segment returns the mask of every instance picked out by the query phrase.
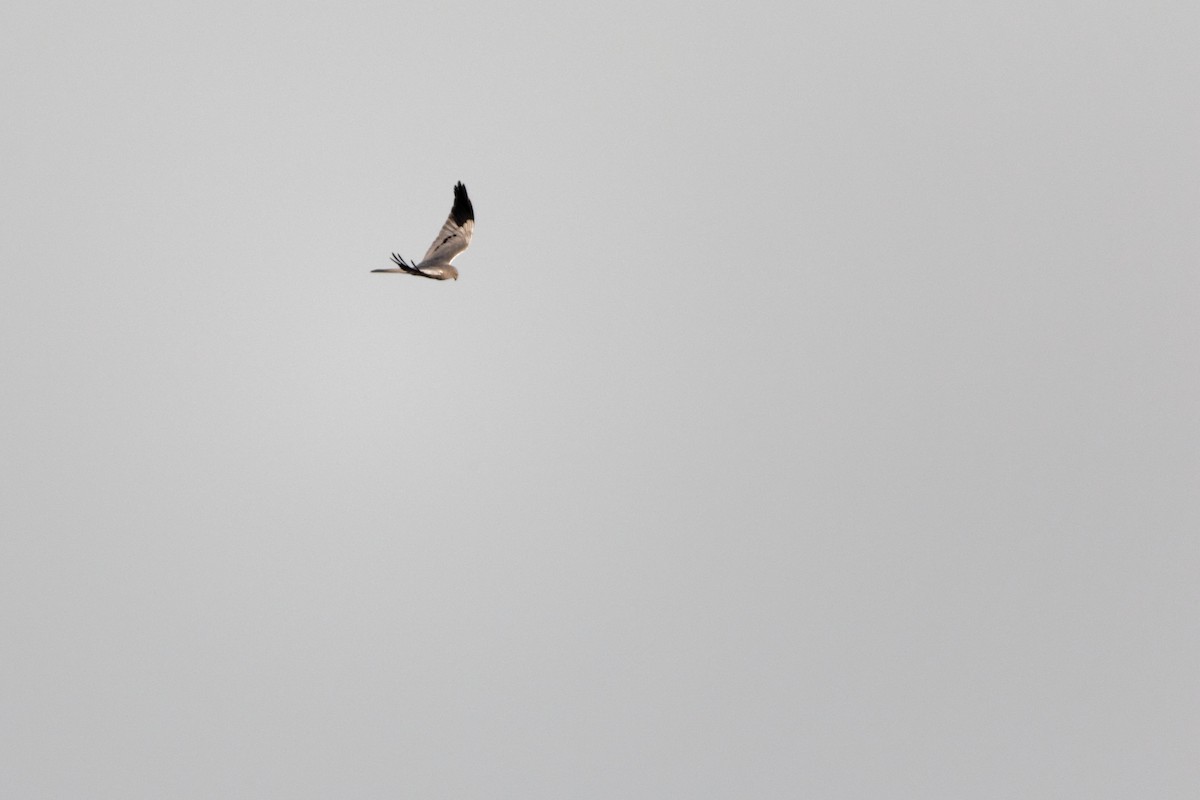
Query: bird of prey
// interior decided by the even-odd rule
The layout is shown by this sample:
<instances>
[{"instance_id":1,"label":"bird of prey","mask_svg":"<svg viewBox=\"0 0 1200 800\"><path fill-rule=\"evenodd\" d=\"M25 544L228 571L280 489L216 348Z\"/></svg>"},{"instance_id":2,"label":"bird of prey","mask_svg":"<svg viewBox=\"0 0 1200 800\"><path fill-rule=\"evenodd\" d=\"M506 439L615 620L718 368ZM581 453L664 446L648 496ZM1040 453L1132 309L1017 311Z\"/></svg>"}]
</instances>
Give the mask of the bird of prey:
<instances>
[{"instance_id":1,"label":"bird of prey","mask_svg":"<svg viewBox=\"0 0 1200 800\"><path fill-rule=\"evenodd\" d=\"M378 273L405 273L438 280L457 279L458 271L450 262L468 247L472 237L474 226L473 207L464 185L459 181L454 188L454 201L450 214L437 237L419 263L406 262L401 256L393 253L392 260L398 268L376 269L371 271Z\"/></svg>"}]
</instances>

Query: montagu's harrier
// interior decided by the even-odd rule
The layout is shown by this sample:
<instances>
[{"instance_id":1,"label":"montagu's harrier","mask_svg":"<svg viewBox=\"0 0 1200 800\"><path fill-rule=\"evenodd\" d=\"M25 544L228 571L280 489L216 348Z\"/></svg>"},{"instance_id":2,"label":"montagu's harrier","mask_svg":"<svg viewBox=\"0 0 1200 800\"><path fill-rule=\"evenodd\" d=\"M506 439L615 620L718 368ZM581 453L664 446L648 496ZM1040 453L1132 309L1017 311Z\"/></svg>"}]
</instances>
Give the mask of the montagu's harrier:
<instances>
[{"instance_id":1,"label":"montagu's harrier","mask_svg":"<svg viewBox=\"0 0 1200 800\"><path fill-rule=\"evenodd\" d=\"M474 227L473 207L464 185L460 182L454 186L454 202L450 214L437 237L419 263L409 263L393 252L392 259L398 268L376 269L371 272L386 273L406 273L438 280L457 279L458 271L450 262L467 248L471 240Z\"/></svg>"}]
</instances>

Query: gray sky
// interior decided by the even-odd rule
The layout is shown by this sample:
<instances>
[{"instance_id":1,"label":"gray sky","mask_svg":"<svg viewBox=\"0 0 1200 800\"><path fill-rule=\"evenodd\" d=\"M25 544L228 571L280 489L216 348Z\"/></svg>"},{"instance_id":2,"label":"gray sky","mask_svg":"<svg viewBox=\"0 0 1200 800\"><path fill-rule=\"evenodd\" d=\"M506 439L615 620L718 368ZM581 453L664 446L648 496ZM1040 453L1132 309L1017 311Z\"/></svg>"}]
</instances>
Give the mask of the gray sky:
<instances>
[{"instance_id":1,"label":"gray sky","mask_svg":"<svg viewBox=\"0 0 1200 800\"><path fill-rule=\"evenodd\" d=\"M8 3L0 14L3 178L0 182L0 524L0 796L17 798L1172 798L1198 795L1200 371L1200 13L1188 3L743 3L724 7L640 1L597 4L80 4ZM478 225L457 284L370 273L394 252L419 257L447 215L455 180L470 187Z\"/></svg>"}]
</instances>

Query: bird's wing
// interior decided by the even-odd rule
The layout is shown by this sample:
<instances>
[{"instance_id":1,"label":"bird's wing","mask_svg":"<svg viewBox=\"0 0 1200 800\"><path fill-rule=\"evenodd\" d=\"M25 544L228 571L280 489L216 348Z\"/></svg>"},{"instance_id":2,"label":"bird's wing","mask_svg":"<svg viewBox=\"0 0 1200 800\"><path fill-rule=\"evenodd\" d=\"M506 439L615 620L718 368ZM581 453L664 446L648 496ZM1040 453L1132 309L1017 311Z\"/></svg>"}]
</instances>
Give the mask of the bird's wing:
<instances>
[{"instance_id":1,"label":"bird's wing","mask_svg":"<svg viewBox=\"0 0 1200 800\"><path fill-rule=\"evenodd\" d=\"M474 220L473 207L464 185L460 181L454 188L454 203L449 216L437 237L433 242L417 266L421 267L439 265L448 265L452 259L465 250L469 244L474 230Z\"/></svg>"}]
</instances>

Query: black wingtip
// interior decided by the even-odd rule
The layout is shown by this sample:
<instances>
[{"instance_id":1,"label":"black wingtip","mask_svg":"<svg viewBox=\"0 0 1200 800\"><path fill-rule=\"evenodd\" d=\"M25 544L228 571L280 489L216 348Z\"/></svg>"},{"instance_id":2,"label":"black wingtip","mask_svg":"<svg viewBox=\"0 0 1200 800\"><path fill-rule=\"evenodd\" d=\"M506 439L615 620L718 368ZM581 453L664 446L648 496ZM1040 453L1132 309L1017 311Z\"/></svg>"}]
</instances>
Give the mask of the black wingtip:
<instances>
[{"instance_id":1,"label":"black wingtip","mask_svg":"<svg viewBox=\"0 0 1200 800\"><path fill-rule=\"evenodd\" d=\"M466 186L461 182L457 182L454 188L454 202L451 214L456 224L460 226L471 220L474 220L473 206L468 196Z\"/></svg>"},{"instance_id":2,"label":"black wingtip","mask_svg":"<svg viewBox=\"0 0 1200 800\"><path fill-rule=\"evenodd\" d=\"M406 261L396 253L392 253L391 256L392 261L402 270L411 274L423 274L416 268L415 263L410 263Z\"/></svg>"}]
</instances>

